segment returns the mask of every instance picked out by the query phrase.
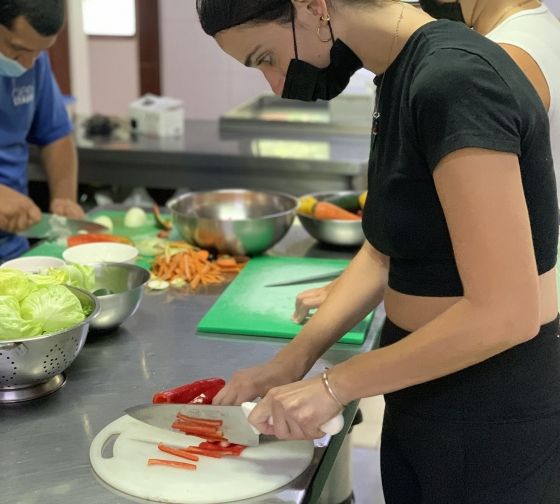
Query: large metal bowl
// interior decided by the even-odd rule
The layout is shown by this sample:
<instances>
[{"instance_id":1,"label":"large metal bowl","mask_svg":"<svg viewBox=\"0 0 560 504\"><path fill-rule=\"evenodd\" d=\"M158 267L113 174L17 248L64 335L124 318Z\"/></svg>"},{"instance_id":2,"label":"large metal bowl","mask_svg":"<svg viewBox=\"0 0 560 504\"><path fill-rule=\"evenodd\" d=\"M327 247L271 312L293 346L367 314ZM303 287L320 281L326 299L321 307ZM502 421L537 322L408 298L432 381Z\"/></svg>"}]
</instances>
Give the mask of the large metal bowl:
<instances>
[{"instance_id":1,"label":"large metal bowl","mask_svg":"<svg viewBox=\"0 0 560 504\"><path fill-rule=\"evenodd\" d=\"M65 382L63 371L71 365L83 347L91 322L99 311L99 306L95 296L83 290L67 286L78 298L83 308L90 313L84 320L75 326L65 330L34 338L7 340L0 340L0 404L28 400L48 394L60 388Z\"/></svg>"},{"instance_id":2,"label":"large metal bowl","mask_svg":"<svg viewBox=\"0 0 560 504\"><path fill-rule=\"evenodd\" d=\"M310 235L321 242L330 245L349 247L358 247L364 242L365 238L362 227L362 221L340 220L327 220L317 219L301 212L297 212L298 217L303 226ZM309 194L319 201L339 196L352 195L360 196L361 191L338 191L334 192L321 192Z\"/></svg>"},{"instance_id":3,"label":"large metal bowl","mask_svg":"<svg viewBox=\"0 0 560 504\"><path fill-rule=\"evenodd\" d=\"M137 310L143 297L144 285L148 282L150 275L148 271L138 266L125 263L98 263L89 265L95 269L95 283L94 292L100 307L99 314L91 323L91 329L97 331L107 331L115 329L134 314Z\"/></svg>"},{"instance_id":4,"label":"large metal bowl","mask_svg":"<svg viewBox=\"0 0 560 504\"><path fill-rule=\"evenodd\" d=\"M183 238L189 243L207 249L214 250L219 253L235 255L253 255L260 254L274 245L286 234L293 222L298 204L297 199L289 195L275 192L264 192L236 189L186 193L171 200L167 205L172 215L174 225Z\"/></svg>"}]
</instances>

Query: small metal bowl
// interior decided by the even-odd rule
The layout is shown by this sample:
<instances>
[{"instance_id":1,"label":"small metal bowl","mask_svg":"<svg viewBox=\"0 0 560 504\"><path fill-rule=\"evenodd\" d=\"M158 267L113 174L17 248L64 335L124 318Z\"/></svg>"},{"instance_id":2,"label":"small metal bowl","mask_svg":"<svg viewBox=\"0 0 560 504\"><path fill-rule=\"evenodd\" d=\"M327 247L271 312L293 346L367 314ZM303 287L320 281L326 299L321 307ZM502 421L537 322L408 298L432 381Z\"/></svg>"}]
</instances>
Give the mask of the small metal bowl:
<instances>
[{"instance_id":1,"label":"small metal bowl","mask_svg":"<svg viewBox=\"0 0 560 504\"><path fill-rule=\"evenodd\" d=\"M148 271L138 266L125 263L96 263L91 265L95 271L95 286L92 292L96 297L100 307L99 314L91 323L91 329L95 331L107 331L115 329L133 315L137 310L143 297L144 285L148 282L150 275Z\"/></svg>"},{"instance_id":2,"label":"small metal bowl","mask_svg":"<svg viewBox=\"0 0 560 504\"><path fill-rule=\"evenodd\" d=\"M24 401L37 398L51 393L59 389L65 382L63 371L69 367L82 349L86 339L90 325L99 310L99 304L93 295L81 289L67 286L78 298L83 308L90 313L84 320L75 326L62 331L32 338L9 340L0 340L0 404Z\"/></svg>"},{"instance_id":3,"label":"small metal bowl","mask_svg":"<svg viewBox=\"0 0 560 504\"><path fill-rule=\"evenodd\" d=\"M362 227L362 221L340 220L329 220L317 219L307 214L299 212L297 214L300 221L307 232L313 237L320 242L330 245L350 247L358 247L364 242L365 238ZM359 196L362 191L338 191L336 192L326 192L312 193L306 196L311 196L315 198L319 201L339 196L354 195Z\"/></svg>"},{"instance_id":4,"label":"small metal bowl","mask_svg":"<svg viewBox=\"0 0 560 504\"><path fill-rule=\"evenodd\" d=\"M262 192L238 189L187 193L179 196L168 202L167 206L171 212L174 225L180 234L188 243L220 253L234 255L254 255L259 254L270 248L283 238L293 223L298 203L297 199L289 195L275 192Z\"/></svg>"}]
</instances>

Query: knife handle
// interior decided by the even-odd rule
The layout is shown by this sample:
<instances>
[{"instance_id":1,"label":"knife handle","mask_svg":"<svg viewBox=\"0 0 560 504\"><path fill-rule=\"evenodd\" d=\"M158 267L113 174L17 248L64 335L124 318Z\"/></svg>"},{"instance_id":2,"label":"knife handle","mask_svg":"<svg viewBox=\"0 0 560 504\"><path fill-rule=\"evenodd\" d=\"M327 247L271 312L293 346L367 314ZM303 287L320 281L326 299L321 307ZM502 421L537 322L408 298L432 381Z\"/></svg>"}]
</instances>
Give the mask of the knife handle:
<instances>
[{"instance_id":1,"label":"knife handle","mask_svg":"<svg viewBox=\"0 0 560 504\"><path fill-rule=\"evenodd\" d=\"M341 412L338 415L327 422L320 427L320 430L326 434L333 436L339 433L343 429L344 425L344 418ZM250 402L244 402L241 406L244 413L247 418L258 403ZM251 423L250 426L256 434L261 434ZM271 426L273 424L271 416L268 420L268 422Z\"/></svg>"}]
</instances>

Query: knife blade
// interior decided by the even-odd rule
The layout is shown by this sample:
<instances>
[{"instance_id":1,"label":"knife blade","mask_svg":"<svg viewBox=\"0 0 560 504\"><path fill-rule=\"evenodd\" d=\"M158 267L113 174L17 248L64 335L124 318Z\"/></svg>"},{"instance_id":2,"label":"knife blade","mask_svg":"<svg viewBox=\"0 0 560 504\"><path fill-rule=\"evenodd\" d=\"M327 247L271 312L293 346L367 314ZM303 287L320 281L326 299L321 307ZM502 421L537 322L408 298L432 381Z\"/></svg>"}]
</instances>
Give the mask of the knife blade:
<instances>
[{"instance_id":1,"label":"knife blade","mask_svg":"<svg viewBox=\"0 0 560 504\"><path fill-rule=\"evenodd\" d=\"M101 233L110 231L107 227L90 221L73 219L47 213L43 213L40 221L27 229L18 233L18 235L29 238L38 239L55 239L81 233Z\"/></svg>"},{"instance_id":2,"label":"knife blade","mask_svg":"<svg viewBox=\"0 0 560 504\"><path fill-rule=\"evenodd\" d=\"M344 270L340 270L334 272L318 275L277 283L269 284L264 287L277 287L299 285L314 283L331 281L336 279L342 274Z\"/></svg>"},{"instance_id":3,"label":"knife blade","mask_svg":"<svg viewBox=\"0 0 560 504\"><path fill-rule=\"evenodd\" d=\"M233 443L256 447L259 443L259 433L251 426L241 406L224 406L177 404L144 404L124 410L128 415L140 421L159 428L176 432L171 426L176 419L178 413L202 419L223 420L221 429L228 440Z\"/></svg>"},{"instance_id":4,"label":"knife blade","mask_svg":"<svg viewBox=\"0 0 560 504\"><path fill-rule=\"evenodd\" d=\"M259 446L260 432L248 422L247 418L257 404L252 402L246 402L239 406L225 406L178 404L148 404L140 405L126 409L126 413L137 420L155 427L175 432L178 432L171 427L176 418L178 413L202 419L223 420L221 429L225 437L229 442L249 446ZM321 430L326 434L335 435L339 433L344 426L344 418L341 413L321 426Z\"/></svg>"}]
</instances>

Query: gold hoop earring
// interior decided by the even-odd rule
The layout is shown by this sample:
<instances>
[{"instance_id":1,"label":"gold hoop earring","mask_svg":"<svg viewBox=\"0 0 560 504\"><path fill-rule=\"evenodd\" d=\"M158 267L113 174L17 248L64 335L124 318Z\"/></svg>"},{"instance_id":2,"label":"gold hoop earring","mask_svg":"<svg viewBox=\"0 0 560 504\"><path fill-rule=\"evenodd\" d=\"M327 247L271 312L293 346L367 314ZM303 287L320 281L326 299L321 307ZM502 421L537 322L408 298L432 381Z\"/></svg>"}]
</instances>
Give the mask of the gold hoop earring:
<instances>
[{"instance_id":1,"label":"gold hoop earring","mask_svg":"<svg viewBox=\"0 0 560 504\"><path fill-rule=\"evenodd\" d=\"M320 41L320 42L325 43L332 41L332 35L329 35L329 38L325 40L321 36L321 26L320 24L317 28L317 36ZM331 19L329 14L325 15L327 16L321 16L320 19L323 22L329 23Z\"/></svg>"}]
</instances>

